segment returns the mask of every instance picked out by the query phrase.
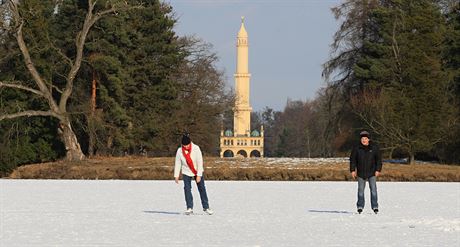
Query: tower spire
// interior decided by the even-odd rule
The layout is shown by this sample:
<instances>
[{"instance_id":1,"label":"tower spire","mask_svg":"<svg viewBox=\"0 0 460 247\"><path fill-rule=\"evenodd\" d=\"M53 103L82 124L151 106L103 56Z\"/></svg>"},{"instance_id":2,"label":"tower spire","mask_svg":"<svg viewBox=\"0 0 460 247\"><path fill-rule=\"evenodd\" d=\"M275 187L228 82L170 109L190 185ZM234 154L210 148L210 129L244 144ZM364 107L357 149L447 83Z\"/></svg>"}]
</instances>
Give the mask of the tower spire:
<instances>
[{"instance_id":1,"label":"tower spire","mask_svg":"<svg viewBox=\"0 0 460 247\"><path fill-rule=\"evenodd\" d=\"M246 39L246 44L247 42L248 35L244 25L244 16L242 16L241 19L241 26L237 36L239 38L239 42L240 44L240 39Z\"/></svg>"},{"instance_id":2,"label":"tower spire","mask_svg":"<svg viewBox=\"0 0 460 247\"><path fill-rule=\"evenodd\" d=\"M237 36L237 63L235 75L235 86L237 99L236 99L234 111L234 133L238 136L249 136L251 128L250 127L250 114L252 110L249 103L250 85L250 78L248 62L248 35L245 28L244 23L244 16L241 19L241 26Z\"/></svg>"}]
</instances>

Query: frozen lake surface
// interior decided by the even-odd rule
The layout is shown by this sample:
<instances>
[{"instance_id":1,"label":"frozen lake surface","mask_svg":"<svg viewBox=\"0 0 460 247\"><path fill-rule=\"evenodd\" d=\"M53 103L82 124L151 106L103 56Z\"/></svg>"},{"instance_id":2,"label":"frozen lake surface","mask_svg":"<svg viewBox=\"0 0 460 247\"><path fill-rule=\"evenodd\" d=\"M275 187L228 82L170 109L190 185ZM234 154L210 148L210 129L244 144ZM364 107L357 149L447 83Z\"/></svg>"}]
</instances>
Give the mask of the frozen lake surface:
<instances>
[{"instance_id":1,"label":"frozen lake surface","mask_svg":"<svg viewBox=\"0 0 460 247\"><path fill-rule=\"evenodd\" d=\"M193 187L195 215L190 216L182 215L185 208L182 182L177 186L174 181L72 180L0 180L0 246L183 246L460 246L460 183L422 183L378 182L380 213L376 216L370 209L368 188L366 188L366 206L363 214L357 215L355 205L357 186L356 182L268 182L206 181L210 205L216 213L211 216L202 214L198 191Z\"/></svg>"}]
</instances>

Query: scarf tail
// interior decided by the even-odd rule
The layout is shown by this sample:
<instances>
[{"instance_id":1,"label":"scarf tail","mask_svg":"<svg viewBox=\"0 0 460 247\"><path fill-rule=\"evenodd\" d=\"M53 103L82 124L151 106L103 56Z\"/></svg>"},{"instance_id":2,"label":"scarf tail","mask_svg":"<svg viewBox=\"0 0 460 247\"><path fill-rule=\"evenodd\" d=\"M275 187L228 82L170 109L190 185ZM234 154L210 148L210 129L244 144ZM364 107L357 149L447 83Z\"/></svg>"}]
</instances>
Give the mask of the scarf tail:
<instances>
[{"instance_id":1,"label":"scarf tail","mask_svg":"<svg viewBox=\"0 0 460 247\"><path fill-rule=\"evenodd\" d=\"M191 158L191 147L190 145L190 149L184 149L186 148L182 147L182 152L184 157L185 157L187 165L188 165L189 169L193 172L195 176L197 176L197 172L194 166L193 162ZM188 153L184 152L187 151L188 151Z\"/></svg>"}]
</instances>

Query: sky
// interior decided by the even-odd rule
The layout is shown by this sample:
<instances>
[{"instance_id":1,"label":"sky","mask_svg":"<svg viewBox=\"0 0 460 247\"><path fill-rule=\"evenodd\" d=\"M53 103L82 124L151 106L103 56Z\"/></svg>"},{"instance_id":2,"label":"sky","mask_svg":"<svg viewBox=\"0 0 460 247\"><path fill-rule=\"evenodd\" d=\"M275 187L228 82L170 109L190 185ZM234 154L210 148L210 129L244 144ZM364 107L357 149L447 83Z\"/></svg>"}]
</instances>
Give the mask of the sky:
<instances>
[{"instance_id":1,"label":"sky","mask_svg":"<svg viewBox=\"0 0 460 247\"><path fill-rule=\"evenodd\" d=\"M175 30L179 36L194 35L213 45L213 51L217 53L219 60L217 67L224 71L226 83L229 88L234 88L234 75L236 67L236 36L241 24L241 16L245 17L244 23L249 37L249 70L251 74L250 97L250 104L254 111L260 111L267 107L280 111L284 109L288 100L300 100L304 101L314 99L318 90L326 84L321 76L322 66L330 57L330 45L340 23L336 21L330 9L340 4L341 0L164 0L172 6L178 21Z\"/></svg>"}]
</instances>

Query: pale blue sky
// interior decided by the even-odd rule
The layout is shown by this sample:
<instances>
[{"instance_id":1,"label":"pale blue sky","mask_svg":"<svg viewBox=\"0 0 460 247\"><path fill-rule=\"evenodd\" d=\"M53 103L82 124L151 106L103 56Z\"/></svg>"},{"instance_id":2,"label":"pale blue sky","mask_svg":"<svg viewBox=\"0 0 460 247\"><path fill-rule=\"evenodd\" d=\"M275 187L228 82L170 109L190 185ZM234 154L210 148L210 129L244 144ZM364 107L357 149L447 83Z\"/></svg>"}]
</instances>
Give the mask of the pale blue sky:
<instances>
[{"instance_id":1,"label":"pale blue sky","mask_svg":"<svg viewBox=\"0 0 460 247\"><path fill-rule=\"evenodd\" d=\"M328 60L333 36L338 27L339 23L335 20L330 8L339 4L341 0L164 0L171 4L179 20L175 30L180 35L195 35L212 44L220 59L218 67L224 70L227 84L233 88L234 84L233 76L236 65L236 35L240 27L241 16L245 16L245 25L249 38L249 68L251 75L251 94L250 103L254 111L262 110L266 106L278 110L283 110L288 98L294 100L302 100L313 99L318 89L325 85L321 76L322 64Z\"/></svg>"}]
</instances>

